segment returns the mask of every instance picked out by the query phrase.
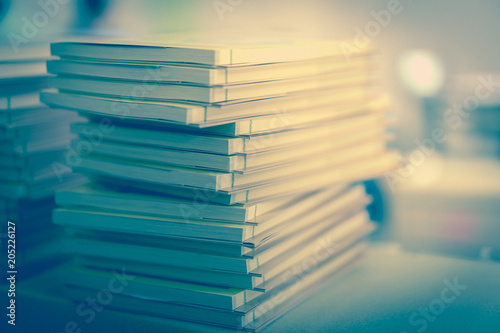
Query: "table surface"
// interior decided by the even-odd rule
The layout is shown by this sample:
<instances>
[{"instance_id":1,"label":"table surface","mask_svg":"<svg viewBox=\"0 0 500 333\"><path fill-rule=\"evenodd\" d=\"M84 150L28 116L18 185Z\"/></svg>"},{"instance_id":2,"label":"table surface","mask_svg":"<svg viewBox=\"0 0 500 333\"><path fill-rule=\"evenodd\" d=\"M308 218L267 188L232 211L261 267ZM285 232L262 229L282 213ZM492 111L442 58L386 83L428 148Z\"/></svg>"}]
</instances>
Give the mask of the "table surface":
<instances>
[{"instance_id":1,"label":"table surface","mask_svg":"<svg viewBox=\"0 0 500 333\"><path fill-rule=\"evenodd\" d=\"M381 332L387 333L458 332L500 332L500 264L493 262L483 262L407 252L392 244L377 244L372 247L362 259L348 269L334 276L326 287L290 311L266 328L262 333L285 332ZM225 330L164 319L117 312L106 308L101 312L97 312L95 317L89 324L76 314L76 305L43 291L51 284L42 277L19 282L17 286L17 293L16 332L92 332L232 332ZM454 284L459 286L452 291Z\"/></svg>"}]
</instances>

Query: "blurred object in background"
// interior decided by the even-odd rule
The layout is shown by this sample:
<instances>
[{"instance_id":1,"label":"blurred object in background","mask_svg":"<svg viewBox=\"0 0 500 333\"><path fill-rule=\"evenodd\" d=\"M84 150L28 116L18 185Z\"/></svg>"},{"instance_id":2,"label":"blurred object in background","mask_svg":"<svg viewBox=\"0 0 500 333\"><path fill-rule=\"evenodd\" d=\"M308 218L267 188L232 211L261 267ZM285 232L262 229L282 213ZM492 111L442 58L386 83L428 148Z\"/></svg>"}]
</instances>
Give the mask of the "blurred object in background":
<instances>
[{"instance_id":1,"label":"blurred object in background","mask_svg":"<svg viewBox=\"0 0 500 333\"><path fill-rule=\"evenodd\" d=\"M445 104L442 93L445 77L444 67L437 55L429 50L421 50L417 49L404 52L400 57L399 64L399 75L404 86L417 102L420 113L419 117L422 128L419 134L420 138L431 138L433 130L439 126L441 118L441 111ZM442 152L444 149L440 142L436 142L433 149ZM413 143L417 145L420 140L416 139Z\"/></svg>"},{"instance_id":2,"label":"blurred object in background","mask_svg":"<svg viewBox=\"0 0 500 333\"><path fill-rule=\"evenodd\" d=\"M86 181L83 177L71 173L65 161L67 147L70 141L69 123L77 117L75 113L50 108L40 103L39 96L40 90L47 87L49 76L46 71L46 60L50 57L49 40L68 32L75 16L80 15L77 11L76 1L54 1L0 0L0 201L0 220L5 224L0 241L3 259L7 254L7 220L15 224L16 237L15 239L16 251L14 270L20 269L17 278L21 279L44 270L64 259L61 239L62 229L52 224L52 210L54 206L54 192L58 189ZM84 15L100 12L94 3Z\"/></svg>"},{"instance_id":3,"label":"blurred object in background","mask_svg":"<svg viewBox=\"0 0 500 333\"><path fill-rule=\"evenodd\" d=\"M45 0L41 1L19 0L14 1L8 0L0 0L0 43L11 46L17 53L26 48L32 43L46 43L67 35L101 35L120 34L116 27L108 21L109 7L117 7L113 1L107 0L77 0L69 1ZM130 19L131 12L126 16ZM117 11L115 10L114 17Z\"/></svg>"},{"instance_id":4,"label":"blurred object in background","mask_svg":"<svg viewBox=\"0 0 500 333\"><path fill-rule=\"evenodd\" d=\"M375 231L373 239L379 241L386 241L390 235L390 225L387 224L390 206L390 190L385 181L379 178L371 180L365 182L366 192L371 196L372 201L367 208L370 215L371 220L379 225L379 228ZM392 97L385 93L384 99L387 104L388 110L386 117L387 126L385 131L387 139L386 145L387 149L398 151L397 143L395 141L397 130L397 113L394 108Z\"/></svg>"},{"instance_id":5,"label":"blurred object in background","mask_svg":"<svg viewBox=\"0 0 500 333\"><path fill-rule=\"evenodd\" d=\"M99 20L105 12L108 6L108 0L79 0L77 8L77 18L72 29L74 30L73 33L85 33L98 32L99 24L98 26Z\"/></svg>"},{"instance_id":6,"label":"blurred object in background","mask_svg":"<svg viewBox=\"0 0 500 333\"><path fill-rule=\"evenodd\" d=\"M393 216L395 237L407 249L420 251L435 252L484 259L500 260L499 254L500 248L500 205L500 161L485 158L477 159L444 158L436 156L431 158L417 170L416 173L397 189L393 197Z\"/></svg>"},{"instance_id":7,"label":"blurred object in background","mask_svg":"<svg viewBox=\"0 0 500 333\"><path fill-rule=\"evenodd\" d=\"M50 1L46 0L42 1L18 0L0 0L0 42L15 49L21 50L32 43L47 41L54 37L66 33L71 22L73 22L76 14L76 1Z\"/></svg>"},{"instance_id":8,"label":"blurred object in background","mask_svg":"<svg viewBox=\"0 0 500 333\"><path fill-rule=\"evenodd\" d=\"M10 0L0 0L0 22L1 22L7 13L9 9L10 5Z\"/></svg>"},{"instance_id":9,"label":"blurred object in background","mask_svg":"<svg viewBox=\"0 0 500 333\"><path fill-rule=\"evenodd\" d=\"M452 88L448 93L448 107L436 114L437 121L428 123L427 136L409 156L409 163L406 167L407 175L401 182L394 193L393 216L395 236L407 248L418 250L443 252L476 258L500 260L500 206L500 163L498 159L500 152L500 93L498 80L494 75L477 73L459 76L452 84ZM437 154L436 149L441 142L444 154ZM440 132L439 141L434 134ZM417 154L423 158L415 159Z\"/></svg>"},{"instance_id":10,"label":"blurred object in background","mask_svg":"<svg viewBox=\"0 0 500 333\"><path fill-rule=\"evenodd\" d=\"M70 141L69 122L76 117L76 113L50 108L40 102L39 97L40 90L48 86L48 75L45 68L45 61L50 56L48 44L39 44L32 42L16 53L8 44L0 49L0 155L0 220L3 224L0 241L2 262L9 264L9 271L16 271L21 267L18 279L45 269L62 259L62 229L51 223L54 204L54 191L69 185L82 183L83 177L71 174L64 164L64 152ZM7 229L8 221L12 223ZM5 274L7 270L3 270L1 274Z\"/></svg>"},{"instance_id":11,"label":"blurred object in background","mask_svg":"<svg viewBox=\"0 0 500 333\"><path fill-rule=\"evenodd\" d=\"M379 180L375 179L376 180L370 180L365 182L365 186L367 194L371 196L372 200L371 204L367 206L368 211L370 215L371 220L375 222L380 223L385 220L385 213L383 185Z\"/></svg>"},{"instance_id":12,"label":"blurred object in background","mask_svg":"<svg viewBox=\"0 0 500 333\"><path fill-rule=\"evenodd\" d=\"M428 50L412 50L404 53L400 58L399 68L401 77L403 82L406 86L414 95L424 97L433 97L441 91L444 81L444 69L438 57Z\"/></svg>"},{"instance_id":13,"label":"blurred object in background","mask_svg":"<svg viewBox=\"0 0 500 333\"><path fill-rule=\"evenodd\" d=\"M484 73L477 73L457 76L453 89L450 93L450 105L444 116L447 124L447 149L449 154L462 156L470 158L474 158L478 156L496 158L500 157L500 75Z\"/></svg>"}]
</instances>

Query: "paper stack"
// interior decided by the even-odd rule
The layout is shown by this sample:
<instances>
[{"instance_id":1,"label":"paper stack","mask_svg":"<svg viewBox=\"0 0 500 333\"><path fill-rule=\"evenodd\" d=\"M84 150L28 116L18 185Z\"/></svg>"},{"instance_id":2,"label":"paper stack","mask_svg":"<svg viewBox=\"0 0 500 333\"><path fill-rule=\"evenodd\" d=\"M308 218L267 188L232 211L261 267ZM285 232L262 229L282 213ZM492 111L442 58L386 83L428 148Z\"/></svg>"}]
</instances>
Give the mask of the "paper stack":
<instances>
[{"instance_id":1,"label":"paper stack","mask_svg":"<svg viewBox=\"0 0 500 333\"><path fill-rule=\"evenodd\" d=\"M56 259L56 255L61 253L57 240L62 235L62 230L51 223L54 204L54 190L82 183L82 178L70 174L67 169L65 177L58 177L57 163L64 165L64 148L70 144L70 120L77 118L77 113L64 110L50 109L39 101L40 90L49 86L45 63L50 54L49 45L31 45L16 55L11 48L0 49L0 150L2 157L0 161L0 219L3 223L2 256L9 256L9 271L16 271L19 267L19 278L37 271Z\"/></svg>"},{"instance_id":2,"label":"paper stack","mask_svg":"<svg viewBox=\"0 0 500 333\"><path fill-rule=\"evenodd\" d=\"M364 238L374 229L365 208L369 201L360 180L376 177L396 166L396 155L386 151L385 113L388 104L373 92L373 59L369 49L349 61L344 58L337 42L267 41L261 45L246 43L209 44L193 39L164 37L163 42L56 43L52 45L52 54L61 58L48 62L48 70L58 76L51 80L51 90L42 93L43 102L53 106L77 110L89 121L73 125L73 149L79 159L75 166L93 179L90 184L57 192L56 200L60 207L54 212L54 222L67 228L71 236L67 241L76 261L56 274L65 278L67 293L78 301L100 290L109 290L114 299L106 307L228 328L257 331L322 286L338 270L359 256L365 247ZM106 287L116 273L127 277L119 291Z\"/></svg>"}]
</instances>

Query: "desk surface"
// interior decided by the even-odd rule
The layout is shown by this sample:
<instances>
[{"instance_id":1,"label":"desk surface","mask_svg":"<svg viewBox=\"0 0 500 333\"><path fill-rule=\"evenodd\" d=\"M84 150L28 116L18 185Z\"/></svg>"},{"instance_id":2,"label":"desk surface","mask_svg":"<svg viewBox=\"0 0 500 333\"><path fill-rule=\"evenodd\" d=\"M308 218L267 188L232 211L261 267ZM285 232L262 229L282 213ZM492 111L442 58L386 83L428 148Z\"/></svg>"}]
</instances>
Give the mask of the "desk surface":
<instances>
[{"instance_id":1,"label":"desk surface","mask_svg":"<svg viewBox=\"0 0 500 333\"><path fill-rule=\"evenodd\" d=\"M328 286L292 310L265 329L263 333L284 332L382 332L386 333L443 332L500 332L500 264L491 262L477 262L402 251L391 245L375 245L364 258L349 269L333 277ZM36 327L36 332L78 332L78 327L82 332L225 332L229 331L157 318L121 313L106 309L97 313L93 321L87 324L75 313L76 305L36 290L50 282L40 278L18 283L18 303L16 332L25 332ZM77 327L65 331L65 326L73 320ZM450 285L458 284L457 290L450 290Z\"/></svg>"}]
</instances>

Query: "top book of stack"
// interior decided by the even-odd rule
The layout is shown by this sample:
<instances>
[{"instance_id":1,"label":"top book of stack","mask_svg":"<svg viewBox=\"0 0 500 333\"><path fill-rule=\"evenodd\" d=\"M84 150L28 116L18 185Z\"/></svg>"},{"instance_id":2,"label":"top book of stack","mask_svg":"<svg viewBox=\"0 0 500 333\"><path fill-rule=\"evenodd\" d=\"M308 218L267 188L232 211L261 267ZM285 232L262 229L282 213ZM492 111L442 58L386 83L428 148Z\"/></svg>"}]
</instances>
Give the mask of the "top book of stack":
<instances>
[{"instance_id":1,"label":"top book of stack","mask_svg":"<svg viewBox=\"0 0 500 333\"><path fill-rule=\"evenodd\" d=\"M52 45L52 54L61 58L47 62L48 71L58 76L51 79L51 86L60 92L48 91L42 94L43 101L50 105L81 110L104 115L152 119L204 127L233 122L238 119L279 113L284 109L291 111L317 108L348 99L362 99L366 97L368 87L373 81L370 49L360 50L356 57L348 59L343 56L339 42L319 41L268 41L258 44L239 44L233 40L225 44L212 44L187 38L166 36L162 39L170 42L146 41L124 41L92 43L60 42Z\"/></svg>"},{"instance_id":2,"label":"top book of stack","mask_svg":"<svg viewBox=\"0 0 500 333\"><path fill-rule=\"evenodd\" d=\"M51 49L52 55L68 58L88 58L106 60L120 60L130 62L156 62L187 63L212 66L250 65L255 64L277 63L297 61L312 59L343 56L342 42L337 41L288 39L259 37L259 41L249 37L240 38L232 37L214 40L208 36L194 36L187 34L167 34L139 40L127 40L101 41L97 43L67 42L53 43ZM360 49L359 54L363 53L364 49Z\"/></svg>"}]
</instances>

